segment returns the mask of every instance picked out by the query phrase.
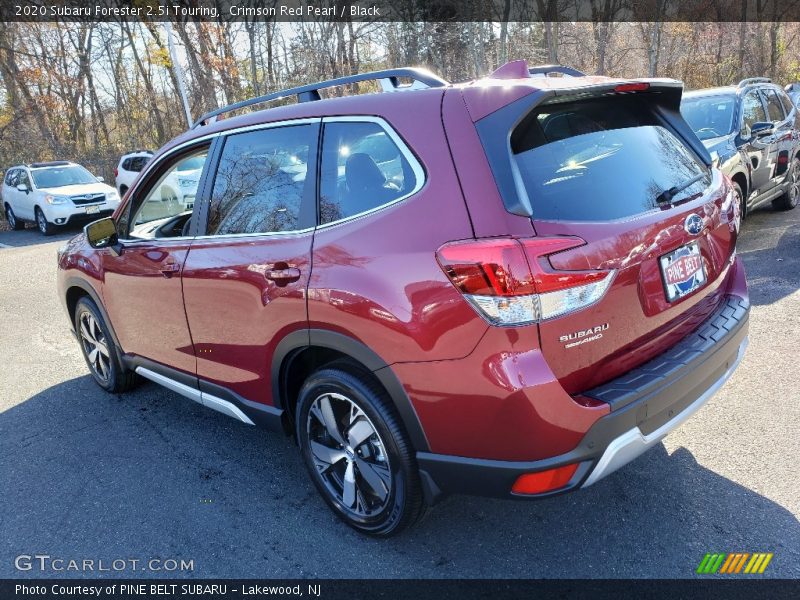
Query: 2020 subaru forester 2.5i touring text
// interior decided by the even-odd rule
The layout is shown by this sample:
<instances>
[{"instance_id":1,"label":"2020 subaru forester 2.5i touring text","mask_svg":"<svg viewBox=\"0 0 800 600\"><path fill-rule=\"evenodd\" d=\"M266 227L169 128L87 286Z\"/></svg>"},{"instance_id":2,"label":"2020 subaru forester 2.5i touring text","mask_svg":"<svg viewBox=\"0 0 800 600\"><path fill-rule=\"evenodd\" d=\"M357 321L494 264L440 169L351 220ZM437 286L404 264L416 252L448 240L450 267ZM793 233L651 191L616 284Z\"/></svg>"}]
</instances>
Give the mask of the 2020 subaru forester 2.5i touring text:
<instances>
[{"instance_id":1,"label":"2020 subaru forester 2.5i touring text","mask_svg":"<svg viewBox=\"0 0 800 600\"><path fill-rule=\"evenodd\" d=\"M514 62L479 81L451 86L426 71L398 69L297 88L274 95L298 94L300 102L216 121L217 110L156 154L113 217L90 224L59 252L59 291L95 381L108 392L124 392L141 376L248 424L272 427L294 436L313 482L335 513L361 532L385 536L402 530L445 493L465 493L518 498L542 497L591 485L658 442L705 403L735 369L746 345L749 304L743 267L735 252L739 220L729 181L715 169L705 148L679 114L682 84L669 80L618 80L601 77L531 77L525 63ZM163 202L160 187L188 157L203 165L193 208ZM322 88L375 78L389 92L320 99Z\"/></svg>"}]
</instances>

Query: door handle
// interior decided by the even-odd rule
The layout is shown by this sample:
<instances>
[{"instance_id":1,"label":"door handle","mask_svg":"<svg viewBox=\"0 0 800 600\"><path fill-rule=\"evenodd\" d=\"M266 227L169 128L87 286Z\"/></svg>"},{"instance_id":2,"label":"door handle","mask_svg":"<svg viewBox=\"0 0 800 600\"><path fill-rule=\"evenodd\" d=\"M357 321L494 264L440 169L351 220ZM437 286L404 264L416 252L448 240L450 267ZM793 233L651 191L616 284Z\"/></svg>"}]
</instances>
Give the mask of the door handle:
<instances>
[{"instance_id":1,"label":"door handle","mask_svg":"<svg viewBox=\"0 0 800 600\"><path fill-rule=\"evenodd\" d=\"M176 261L172 260L167 260L161 265L160 270L163 276L167 278L171 278L172 276L180 271L180 265Z\"/></svg>"},{"instance_id":2,"label":"door handle","mask_svg":"<svg viewBox=\"0 0 800 600\"><path fill-rule=\"evenodd\" d=\"M266 279L273 281L279 285L284 285L299 280L301 276L301 272L297 267L274 268L282 266L278 264L271 269L266 270L264 275Z\"/></svg>"}]
</instances>

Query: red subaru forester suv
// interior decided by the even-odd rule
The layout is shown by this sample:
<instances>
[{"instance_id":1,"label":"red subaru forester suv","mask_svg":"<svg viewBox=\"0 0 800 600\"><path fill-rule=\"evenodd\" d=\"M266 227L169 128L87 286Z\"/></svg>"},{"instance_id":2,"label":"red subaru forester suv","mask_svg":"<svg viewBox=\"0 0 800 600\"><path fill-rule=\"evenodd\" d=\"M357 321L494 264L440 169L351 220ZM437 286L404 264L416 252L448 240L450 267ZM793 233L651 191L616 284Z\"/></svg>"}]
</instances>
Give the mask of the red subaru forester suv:
<instances>
[{"instance_id":1,"label":"red subaru forester suv","mask_svg":"<svg viewBox=\"0 0 800 600\"><path fill-rule=\"evenodd\" d=\"M275 428L295 437L313 482L335 513L361 532L388 536L408 526L443 494L461 493L520 498L543 497L591 485L650 448L702 406L734 371L746 347L749 303L744 271L735 251L740 216L728 182L679 113L682 83L670 80L620 80L575 74L564 67L529 68L513 61L483 80L452 85L423 70L399 69L352 76L264 96L204 115L195 127L159 151L133 185L113 217L91 223L59 252L58 290L94 378L109 393L124 392L141 376L248 424ZM370 80L384 92L321 99L321 90ZM300 101L221 120L219 114L292 95Z\"/></svg>"}]
</instances>

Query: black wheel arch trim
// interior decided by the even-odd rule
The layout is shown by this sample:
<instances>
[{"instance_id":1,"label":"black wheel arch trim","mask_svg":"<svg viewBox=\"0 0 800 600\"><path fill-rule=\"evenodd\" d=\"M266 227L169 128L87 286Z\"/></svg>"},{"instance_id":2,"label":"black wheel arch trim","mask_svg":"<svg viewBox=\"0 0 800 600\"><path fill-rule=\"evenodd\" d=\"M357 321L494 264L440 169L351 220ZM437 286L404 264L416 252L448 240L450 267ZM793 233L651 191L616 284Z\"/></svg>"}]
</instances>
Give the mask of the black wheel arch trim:
<instances>
[{"instance_id":1,"label":"black wheel arch trim","mask_svg":"<svg viewBox=\"0 0 800 600\"><path fill-rule=\"evenodd\" d=\"M349 336L329 330L313 328L300 330L287 334L276 347L273 357L271 372L272 376L272 396L275 407L281 410L285 409L281 393L287 368L291 362L303 349L313 346L335 350L356 360L371 372L379 381L389 395L398 413L415 450L419 452L430 452L430 447L416 412L406 392L393 370L381 357L365 344Z\"/></svg>"},{"instance_id":2,"label":"black wheel arch trim","mask_svg":"<svg viewBox=\"0 0 800 600\"><path fill-rule=\"evenodd\" d=\"M69 307L66 294L71 288L78 287L90 297L97 307L110 333L114 343L121 353L124 353L116 334L112 323L105 309L102 301L100 295L94 287L84 279L77 277L70 277L65 282L65 294L62 300L70 318L70 326L74 334L74 315L69 313Z\"/></svg>"}]
</instances>

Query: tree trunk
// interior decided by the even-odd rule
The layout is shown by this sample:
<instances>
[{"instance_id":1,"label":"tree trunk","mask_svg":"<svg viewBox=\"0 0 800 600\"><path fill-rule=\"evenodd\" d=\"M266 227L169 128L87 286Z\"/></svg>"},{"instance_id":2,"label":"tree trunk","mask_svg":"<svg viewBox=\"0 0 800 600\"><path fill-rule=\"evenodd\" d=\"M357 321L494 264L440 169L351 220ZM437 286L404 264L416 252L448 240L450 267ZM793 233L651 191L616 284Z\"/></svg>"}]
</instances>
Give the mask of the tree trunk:
<instances>
[{"instance_id":1,"label":"tree trunk","mask_svg":"<svg viewBox=\"0 0 800 600\"><path fill-rule=\"evenodd\" d=\"M148 72L144 65L137 49L133 33L127 21L122 21L124 30L126 33L131 44L132 52L138 69L142 77L143 82L148 95L148 99L151 106L156 128L156 142L162 145L166 140L166 134L163 121L156 99L156 93Z\"/></svg>"}]
</instances>

